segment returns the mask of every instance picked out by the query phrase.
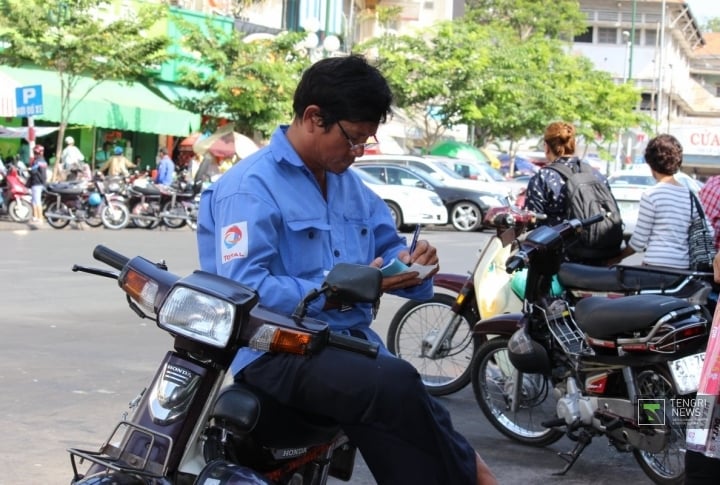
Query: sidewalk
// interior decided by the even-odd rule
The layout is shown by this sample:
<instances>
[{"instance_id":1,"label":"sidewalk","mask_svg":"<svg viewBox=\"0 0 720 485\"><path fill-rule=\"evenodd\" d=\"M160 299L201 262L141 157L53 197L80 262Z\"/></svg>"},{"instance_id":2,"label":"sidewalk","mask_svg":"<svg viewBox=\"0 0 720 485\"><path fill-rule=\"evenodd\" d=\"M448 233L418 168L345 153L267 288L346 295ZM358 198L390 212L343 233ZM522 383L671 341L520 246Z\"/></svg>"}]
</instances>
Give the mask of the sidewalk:
<instances>
[{"instance_id":1,"label":"sidewalk","mask_svg":"<svg viewBox=\"0 0 720 485\"><path fill-rule=\"evenodd\" d=\"M10 220L4 217L0 217L0 231L32 230L40 230L44 229L51 228L46 221L41 224L23 223L18 223Z\"/></svg>"}]
</instances>

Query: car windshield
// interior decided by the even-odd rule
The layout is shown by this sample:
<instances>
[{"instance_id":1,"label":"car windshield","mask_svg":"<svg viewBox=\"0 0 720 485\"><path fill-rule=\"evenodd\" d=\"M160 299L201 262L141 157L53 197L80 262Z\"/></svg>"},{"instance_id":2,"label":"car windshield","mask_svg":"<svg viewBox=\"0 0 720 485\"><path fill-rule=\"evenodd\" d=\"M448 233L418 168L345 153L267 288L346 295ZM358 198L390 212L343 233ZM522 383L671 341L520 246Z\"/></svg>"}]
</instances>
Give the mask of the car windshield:
<instances>
[{"instance_id":1,"label":"car windshield","mask_svg":"<svg viewBox=\"0 0 720 485\"><path fill-rule=\"evenodd\" d=\"M353 170L364 182L373 184L386 185L386 183L381 179L363 170L356 168L352 167Z\"/></svg>"}]
</instances>

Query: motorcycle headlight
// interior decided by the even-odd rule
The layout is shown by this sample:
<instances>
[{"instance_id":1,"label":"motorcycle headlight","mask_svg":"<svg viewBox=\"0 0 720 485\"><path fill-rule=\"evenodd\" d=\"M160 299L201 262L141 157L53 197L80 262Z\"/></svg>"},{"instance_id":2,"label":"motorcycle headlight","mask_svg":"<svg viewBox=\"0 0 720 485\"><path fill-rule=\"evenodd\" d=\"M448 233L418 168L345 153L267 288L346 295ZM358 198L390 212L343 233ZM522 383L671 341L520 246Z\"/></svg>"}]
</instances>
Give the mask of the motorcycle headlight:
<instances>
[{"instance_id":1,"label":"motorcycle headlight","mask_svg":"<svg viewBox=\"0 0 720 485\"><path fill-rule=\"evenodd\" d=\"M175 287L167 297L160 310L158 317L158 325L171 333L181 335L189 339L200 342L220 348L226 347L233 332L233 324L235 317L235 306L227 301L187 287Z\"/></svg>"}]
</instances>

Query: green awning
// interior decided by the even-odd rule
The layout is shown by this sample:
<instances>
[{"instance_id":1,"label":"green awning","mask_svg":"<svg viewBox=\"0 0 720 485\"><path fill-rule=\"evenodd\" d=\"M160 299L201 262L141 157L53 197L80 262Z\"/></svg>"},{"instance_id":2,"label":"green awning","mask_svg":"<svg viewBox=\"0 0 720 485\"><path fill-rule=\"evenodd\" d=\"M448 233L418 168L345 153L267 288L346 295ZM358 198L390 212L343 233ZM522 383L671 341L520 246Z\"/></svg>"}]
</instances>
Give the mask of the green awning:
<instances>
[{"instance_id":1,"label":"green awning","mask_svg":"<svg viewBox=\"0 0 720 485\"><path fill-rule=\"evenodd\" d=\"M72 93L71 102L75 105L67 121L71 124L166 135L185 136L192 132L199 130L201 123L200 115L179 109L138 82L132 84L116 81L104 81L96 86L83 98L84 94L97 82L91 78L81 77ZM31 68L15 68L0 65L0 71L14 79L19 86L42 85L44 114L35 117L39 119L54 122L60 122L60 100L61 96L60 77L54 72Z\"/></svg>"}]
</instances>

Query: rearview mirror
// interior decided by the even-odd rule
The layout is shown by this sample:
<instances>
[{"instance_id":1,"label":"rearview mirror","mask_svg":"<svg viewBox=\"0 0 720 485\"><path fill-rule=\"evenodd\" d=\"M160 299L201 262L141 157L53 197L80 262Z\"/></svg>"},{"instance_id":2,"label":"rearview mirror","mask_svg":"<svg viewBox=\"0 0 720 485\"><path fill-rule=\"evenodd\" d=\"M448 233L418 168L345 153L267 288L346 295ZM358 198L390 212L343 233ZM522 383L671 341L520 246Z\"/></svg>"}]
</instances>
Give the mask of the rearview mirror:
<instances>
[{"instance_id":1,"label":"rearview mirror","mask_svg":"<svg viewBox=\"0 0 720 485\"><path fill-rule=\"evenodd\" d=\"M339 263L329 272L325 280L326 293L329 298L347 303L363 302L368 303L374 302L380 297L381 291L382 275L380 269L369 266L344 263Z\"/></svg>"}]
</instances>

